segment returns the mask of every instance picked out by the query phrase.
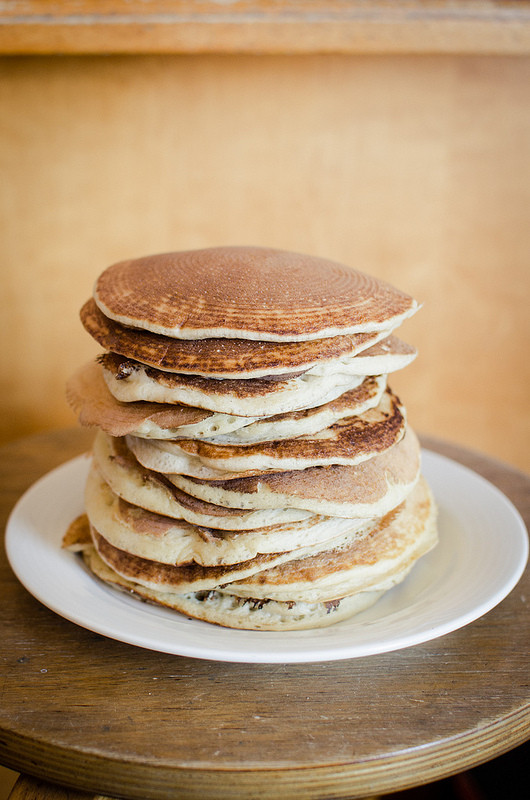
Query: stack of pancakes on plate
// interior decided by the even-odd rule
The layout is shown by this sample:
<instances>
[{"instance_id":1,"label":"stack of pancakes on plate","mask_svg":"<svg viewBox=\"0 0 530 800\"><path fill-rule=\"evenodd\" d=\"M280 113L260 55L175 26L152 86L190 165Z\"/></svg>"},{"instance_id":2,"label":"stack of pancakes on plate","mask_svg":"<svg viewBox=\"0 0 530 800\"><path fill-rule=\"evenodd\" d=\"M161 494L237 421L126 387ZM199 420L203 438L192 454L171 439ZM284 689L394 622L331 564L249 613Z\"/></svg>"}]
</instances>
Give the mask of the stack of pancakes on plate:
<instances>
[{"instance_id":1,"label":"stack of pancakes on plate","mask_svg":"<svg viewBox=\"0 0 530 800\"><path fill-rule=\"evenodd\" d=\"M81 313L82 324L105 351L70 379L66 394L82 425L97 426L85 496L86 513L71 525L63 545L81 553L90 569L104 581L195 618L230 627L274 630L321 627L349 617L370 605L408 574L414 563L437 542L435 504L420 471L420 448L414 432L407 426L404 406L388 386L387 376L410 363L417 352L394 335L394 330L419 307L411 297L369 276L329 260L266 248L223 247L151 256L115 264L102 273Z\"/></svg>"}]
</instances>

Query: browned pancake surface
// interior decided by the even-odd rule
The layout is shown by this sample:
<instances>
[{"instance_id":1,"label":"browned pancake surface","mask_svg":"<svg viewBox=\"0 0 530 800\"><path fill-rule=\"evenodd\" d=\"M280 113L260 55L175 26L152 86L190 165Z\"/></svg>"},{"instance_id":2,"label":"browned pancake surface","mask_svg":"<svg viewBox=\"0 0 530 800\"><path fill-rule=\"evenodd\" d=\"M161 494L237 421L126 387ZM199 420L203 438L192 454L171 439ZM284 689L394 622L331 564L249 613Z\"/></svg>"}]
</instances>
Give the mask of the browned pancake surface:
<instances>
[{"instance_id":1,"label":"browned pancake surface","mask_svg":"<svg viewBox=\"0 0 530 800\"><path fill-rule=\"evenodd\" d=\"M98 308L94 300L90 298L80 311L81 320L85 328L104 349L166 371L210 376L254 372L266 375L272 372L305 369L319 362L328 361L351 355L369 346L376 335L361 333L316 340L279 343L240 339L212 338L193 340L182 340L140 329L133 329L106 317Z\"/></svg>"},{"instance_id":2,"label":"browned pancake surface","mask_svg":"<svg viewBox=\"0 0 530 800\"><path fill-rule=\"evenodd\" d=\"M111 457L115 462L138 473L141 477L142 482L147 485L159 486L168 491L179 504L191 511L217 517L233 516L235 512L240 512L242 516L246 516L250 513L248 509L226 508L197 498L181 490L172 483L162 473L157 473L142 466L127 446L124 438L116 437L111 440L113 444L113 453Z\"/></svg>"},{"instance_id":3,"label":"browned pancake surface","mask_svg":"<svg viewBox=\"0 0 530 800\"><path fill-rule=\"evenodd\" d=\"M313 256L260 247L221 247L154 255L115 264L103 272L95 286L94 297L100 309L108 316L123 323L184 338L216 337L218 331L240 332L242 338L279 340L293 338L318 338L322 332L364 330L375 324L384 327L385 321L414 309L416 303L411 297L383 282L339 263Z\"/></svg>"},{"instance_id":4,"label":"browned pancake surface","mask_svg":"<svg viewBox=\"0 0 530 800\"><path fill-rule=\"evenodd\" d=\"M205 566L195 563L180 565L172 565L149 560L129 553L113 546L97 531L91 525L91 535L97 551L103 560L120 574L125 576L130 580L153 582L161 586L168 586L178 588L179 584L187 585L206 581L213 586L229 582L234 573L247 569L264 569L278 558L282 554L261 554L246 562L241 562L235 565L221 566Z\"/></svg>"},{"instance_id":5,"label":"browned pancake surface","mask_svg":"<svg viewBox=\"0 0 530 800\"><path fill-rule=\"evenodd\" d=\"M162 429L170 430L201 422L211 416L213 412L189 406L142 401L124 402L118 400L111 394L104 380L100 363L90 362L77 370L69 379L66 388L66 397L70 406L78 416L81 425L89 427L98 427L112 436L120 437L134 432L148 420ZM377 381L375 377L367 377L360 386L344 393L324 406L344 414L350 409L367 401L378 391ZM297 421L318 414L322 407L316 407L272 416L267 418L272 423L287 420Z\"/></svg>"},{"instance_id":6,"label":"browned pancake surface","mask_svg":"<svg viewBox=\"0 0 530 800\"><path fill-rule=\"evenodd\" d=\"M413 480L418 470L420 457L419 444L414 432L409 429L405 437L397 444L389 450L357 465L351 466L335 465L311 467L306 469L272 473L226 480L204 480L188 477L185 481L191 492L194 485L212 487L243 495L259 493L265 485L271 493L289 494L294 497L311 498L322 498L335 502L370 502L370 497L379 495L390 479L394 483L408 483Z\"/></svg>"},{"instance_id":7,"label":"browned pancake surface","mask_svg":"<svg viewBox=\"0 0 530 800\"><path fill-rule=\"evenodd\" d=\"M212 396L232 395L243 398L258 398L276 393L282 393L291 379L301 376L308 370L251 378L232 378L220 379L193 374L174 373L147 366L140 362L112 352L100 355L98 361L117 381L126 380L137 371L143 370L148 378L169 389L186 388L196 389ZM363 359L384 356L415 355L415 349L392 335L361 353L359 357ZM366 375L366 366L360 368L359 375Z\"/></svg>"},{"instance_id":8,"label":"browned pancake surface","mask_svg":"<svg viewBox=\"0 0 530 800\"><path fill-rule=\"evenodd\" d=\"M238 574L246 572L249 576L242 579L244 583L282 585L305 583L316 584L328 575L345 572L357 566L372 566L382 564L388 559L393 559L403 553L405 548L417 541L426 527L427 521L432 511L432 501L430 493L421 480L408 499L375 523L373 529L362 536L339 546L326 547L301 557L296 557L296 552L260 554L249 560L230 565L216 566L203 566L194 562L176 565L150 560L119 549L110 543L91 525L91 535L98 553L111 568L132 581L145 582L187 591L206 584L211 587L222 586L238 580Z\"/></svg>"},{"instance_id":9,"label":"browned pancake surface","mask_svg":"<svg viewBox=\"0 0 530 800\"><path fill-rule=\"evenodd\" d=\"M217 444L189 439L178 440L178 448L189 454L208 459L221 461L229 458L259 456L277 459L288 458L349 458L366 452L372 455L386 451L402 437L405 427L404 412L399 400L388 388L379 406L360 415L347 417L332 425L319 435L301 437L267 442L251 445L237 445Z\"/></svg>"},{"instance_id":10,"label":"browned pancake surface","mask_svg":"<svg viewBox=\"0 0 530 800\"><path fill-rule=\"evenodd\" d=\"M315 582L327 575L336 573L337 569L347 570L355 566L370 566L401 553L406 542L414 542L424 529L429 516L432 512L432 498L421 481L408 500L376 522L367 535L358 539L347 547L334 548L300 559L294 559L280 566L270 568L255 575L246 581L258 584L263 583L281 585L302 582ZM395 524L403 514L407 504L413 505L414 514L408 514L406 528L399 524Z\"/></svg>"}]
</instances>

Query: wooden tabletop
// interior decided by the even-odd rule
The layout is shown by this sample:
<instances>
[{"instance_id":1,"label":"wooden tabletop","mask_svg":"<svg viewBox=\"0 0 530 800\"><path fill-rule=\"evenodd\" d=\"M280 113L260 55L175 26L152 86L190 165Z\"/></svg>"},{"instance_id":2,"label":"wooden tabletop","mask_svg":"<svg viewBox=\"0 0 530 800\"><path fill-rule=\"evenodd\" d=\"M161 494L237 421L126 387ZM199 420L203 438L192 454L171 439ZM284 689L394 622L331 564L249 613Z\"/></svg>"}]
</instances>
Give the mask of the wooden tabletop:
<instances>
[{"instance_id":1,"label":"wooden tabletop","mask_svg":"<svg viewBox=\"0 0 530 800\"><path fill-rule=\"evenodd\" d=\"M430 782L486 761L527 740L530 730L530 687L528 683L528 604L530 597L530 570L500 605L467 627L424 644L381 655L341 661L305 664L237 664L190 659L149 651L102 637L68 622L42 606L19 583L8 566L3 548L0 557L0 623L1 639L0 762L13 769L76 788L131 798L239 799L360 797ZM2 526L17 499L38 477L87 448L93 435L77 429L37 435L0 448ZM499 487L513 501L530 527L530 478L515 469L463 448L424 439L423 444L474 469Z\"/></svg>"}]
</instances>

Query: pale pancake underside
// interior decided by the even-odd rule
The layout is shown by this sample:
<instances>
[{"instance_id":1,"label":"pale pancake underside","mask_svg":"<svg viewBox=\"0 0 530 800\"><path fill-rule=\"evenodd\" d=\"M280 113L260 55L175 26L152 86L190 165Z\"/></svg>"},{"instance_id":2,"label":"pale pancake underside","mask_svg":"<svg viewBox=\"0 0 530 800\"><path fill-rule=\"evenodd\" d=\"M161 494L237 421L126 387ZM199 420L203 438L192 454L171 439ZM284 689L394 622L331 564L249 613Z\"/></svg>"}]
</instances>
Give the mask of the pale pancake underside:
<instances>
[{"instance_id":1,"label":"pale pancake underside","mask_svg":"<svg viewBox=\"0 0 530 800\"><path fill-rule=\"evenodd\" d=\"M384 375L403 368L415 358L416 350L392 336L350 360L343 360L328 368L316 367L303 373L274 378L216 380L199 376L171 373L149 367L131 359L108 353L100 358L106 383L113 396L121 402L144 401L158 403L180 404L223 413L245 416L264 417L319 406L334 400L344 393L361 385L365 377Z\"/></svg>"},{"instance_id":2,"label":"pale pancake underside","mask_svg":"<svg viewBox=\"0 0 530 800\"><path fill-rule=\"evenodd\" d=\"M244 417L213 412L187 406L137 401L127 403L118 401L110 392L103 378L102 368L97 362L89 362L76 372L67 383L67 399L83 426L96 426L110 435L118 437L128 434L142 438L161 440L182 438L201 439L221 444L249 444L314 434L346 417L361 414L379 404L386 386L386 376L371 376L366 378L360 386L321 406L264 418Z\"/></svg>"}]
</instances>

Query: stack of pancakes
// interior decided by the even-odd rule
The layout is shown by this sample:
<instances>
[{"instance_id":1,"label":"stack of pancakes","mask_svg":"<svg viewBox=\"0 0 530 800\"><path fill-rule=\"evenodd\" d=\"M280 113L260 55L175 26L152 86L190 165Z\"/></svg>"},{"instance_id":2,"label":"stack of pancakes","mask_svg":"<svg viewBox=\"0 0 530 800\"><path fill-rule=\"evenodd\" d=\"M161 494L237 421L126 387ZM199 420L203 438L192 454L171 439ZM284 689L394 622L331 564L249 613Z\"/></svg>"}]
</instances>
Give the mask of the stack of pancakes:
<instances>
[{"instance_id":1,"label":"stack of pancakes","mask_svg":"<svg viewBox=\"0 0 530 800\"><path fill-rule=\"evenodd\" d=\"M71 378L66 393L82 424L97 427L85 497L86 513L72 524L63 545L82 553L87 565L102 580L195 618L231 627L274 630L321 627L348 617L368 606L406 576L418 558L431 549L437 540L434 501L420 471L420 451L415 433L407 427L404 407L388 385L387 376L414 360L415 350L393 335L398 325L417 310L417 303L407 295L358 271L328 260L266 248L228 247L156 255L115 264L102 273L80 315L84 326L105 352Z\"/></svg>"}]
</instances>

